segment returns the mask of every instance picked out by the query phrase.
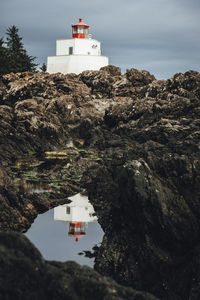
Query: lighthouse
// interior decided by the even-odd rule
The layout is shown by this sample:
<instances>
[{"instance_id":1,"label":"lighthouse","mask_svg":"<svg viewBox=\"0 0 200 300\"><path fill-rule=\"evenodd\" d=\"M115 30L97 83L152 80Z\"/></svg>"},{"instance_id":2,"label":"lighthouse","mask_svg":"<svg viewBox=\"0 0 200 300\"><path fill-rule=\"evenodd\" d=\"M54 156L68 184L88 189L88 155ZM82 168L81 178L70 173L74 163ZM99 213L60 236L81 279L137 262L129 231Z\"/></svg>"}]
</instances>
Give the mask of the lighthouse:
<instances>
[{"instance_id":1,"label":"lighthouse","mask_svg":"<svg viewBox=\"0 0 200 300\"><path fill-rule=\"evenodd\" d=\"M56 41L56 56L51 56L47 57L47 73L55 73L59 72L65 74L69 73L73 73L78 74L86 70L99 70L100 68L108 65L108 57L101 55L101 43L94 39L92 39L89 33L89 25L85 24L80 18L76 24L72 24L72 38L68 39L60 39Z\"/></svg>"}]
</instances>

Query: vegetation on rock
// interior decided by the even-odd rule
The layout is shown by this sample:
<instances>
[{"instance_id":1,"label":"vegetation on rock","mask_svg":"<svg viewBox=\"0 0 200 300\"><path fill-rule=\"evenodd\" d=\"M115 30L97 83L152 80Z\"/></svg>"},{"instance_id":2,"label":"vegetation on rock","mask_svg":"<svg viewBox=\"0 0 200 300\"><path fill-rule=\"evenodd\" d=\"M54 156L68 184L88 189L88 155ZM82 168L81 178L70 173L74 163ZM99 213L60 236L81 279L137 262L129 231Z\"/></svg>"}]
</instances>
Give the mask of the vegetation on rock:
<instances>
[{"instance_id":1,"label":"vegetation on rock","mask_svg":"<svg viewBox=\"0 0 200 300\"><path fill-rule=\"evenodd\" d=\"M46 72L47 71L47 67L45 63L43 63L40 69L41 69L42 72Z\"/></svg>"}]
</instances>

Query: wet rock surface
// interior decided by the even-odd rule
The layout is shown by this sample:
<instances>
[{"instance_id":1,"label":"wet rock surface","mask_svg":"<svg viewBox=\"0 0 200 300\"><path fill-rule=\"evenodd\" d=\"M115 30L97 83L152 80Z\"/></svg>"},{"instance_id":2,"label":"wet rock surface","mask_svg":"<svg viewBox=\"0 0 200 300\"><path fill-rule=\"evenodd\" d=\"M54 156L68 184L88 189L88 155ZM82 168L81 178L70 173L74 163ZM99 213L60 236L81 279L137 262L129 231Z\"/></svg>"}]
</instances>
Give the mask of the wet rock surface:
<instances>
[{"instance_id":1,"label":"wet rock surface","mask_svg":"<svg viewBox=\"0 0 200 300\"><path fill-rule=\"evenodd\" d=\"M97 71L86 71L79 75L70 74L24 73L6 75L1 78L0 91L0 154L2 163L0 173L1 186L0 191L0 230L26 231L37 214L61 203L66 203L68 196L80 192L87 193L91 202L94 206L105 234L101 245L95 256L95 268L100 274L112 277L119 283L141 291L149 292L161 299L200 299L199 283L200 167L200 74L195 71L177 74L167 80L157 80L149 72L130 69L123 76L118 67L109 66ZM30 193L30 189L38 189L39 183L46 192L42 194ZM35 163L21 163L28 160Z\"/></svg>"}]
</instances>

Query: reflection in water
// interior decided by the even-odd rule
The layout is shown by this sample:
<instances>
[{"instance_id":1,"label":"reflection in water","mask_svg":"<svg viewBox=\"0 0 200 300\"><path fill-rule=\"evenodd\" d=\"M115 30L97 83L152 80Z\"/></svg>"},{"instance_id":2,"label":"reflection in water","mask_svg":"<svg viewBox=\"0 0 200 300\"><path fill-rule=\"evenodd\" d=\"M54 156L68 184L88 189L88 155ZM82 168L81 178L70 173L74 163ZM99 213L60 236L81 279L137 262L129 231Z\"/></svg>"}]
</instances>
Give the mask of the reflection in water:
<instances>
[{"instance_id":1,"label":"reflection in water","mask_svg":"<svg viewBox=\"0 0 200 300\"><path fill-rule=\"evenodd\" d=\"M87 249L92 250L93 246L100 243L103 237L103 232L99 224L98 224L96 216L93 215L94 211L92 206L88 201L87 197L79 195L77 195L70 198L72 202L66 205L60 206L54 209L52 209L43 214L38 215L31 227L25 235L32 241L42 254L45 259L50 260L64 261L69 260L73 260L81 264L93 266L94 258L90 259L82 255L83 256L77 255ZM78 233L78 238L79 242L75 243L77 233L76 230L80 230ZM83 233L84 238L80 238L84 230L85 235ZM75 224L79 228L75 230ZM62 222L55 222L54 219L58 221L64 221ZM83 225L81 230L80 223ZM79 206L74 205L79 203ZM71 238L72 235L75 238Z\"/></svg>"},{"instance_id":2,"label":"reflection in water","mask_svg":"<svg viewBox=\"0 0 200 300\"><path fill-rule=\"evenodd\" d=\"M49 184L42 182L37 182L31 181L30 177L29 179L20 179L15 182L15 189L17 192L24 193L34 194L35 193L41 193L52 192L53 190Z\"/></svg>"},{"instance_id":3,"label":"reflection in water","mask_svg":"<svg viewBox=\"0 0 200 300\"><path fill-rule=\"evenodd\" d=\"M69 204L62 205L55 208L54 209L54 220L68 222L69 224L69 228L68 235L75 238L75 241L78 242L79 238L83 237L86 233L85 227L89 224L87 223L97 220L97 218L94 214L94 208L89 202L87 197L79 194L76 195L69 198L72 202Z\"/></svg>"}]
</instances>

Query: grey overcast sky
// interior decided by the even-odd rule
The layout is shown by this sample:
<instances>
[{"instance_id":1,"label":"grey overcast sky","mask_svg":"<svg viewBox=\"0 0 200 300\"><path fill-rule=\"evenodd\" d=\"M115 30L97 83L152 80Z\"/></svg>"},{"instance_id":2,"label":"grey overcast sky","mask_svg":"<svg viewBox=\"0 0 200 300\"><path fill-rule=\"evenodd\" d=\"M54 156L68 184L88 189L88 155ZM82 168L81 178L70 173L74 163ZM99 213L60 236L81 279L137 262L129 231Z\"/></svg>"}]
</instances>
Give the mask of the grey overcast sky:
<instances>
[{"instance_id":1,"label":"grey overcast sky","mask_svg":"<svg viewBox=\"0 0 200 300\"><path fill-rule=\"evenodd\" d=\"M76 22L80 18L90 26L90 32L94 38L102 42L102 54L109 57L109 63L121 67L123 73L128 68L146 69L152 73L159 79L171 77L175 73L180 72L184 72L190 69L200 71L200 0L84 0L0 0L0 36L5 36L6 29L12 25L16 25L19 29L19 33L23 38L23 42L29 54L37 57L37 61L41 64L46 61L46 56L55 55L56 38L71 38L71 24Z\"/></svg>"}]
</instances>

